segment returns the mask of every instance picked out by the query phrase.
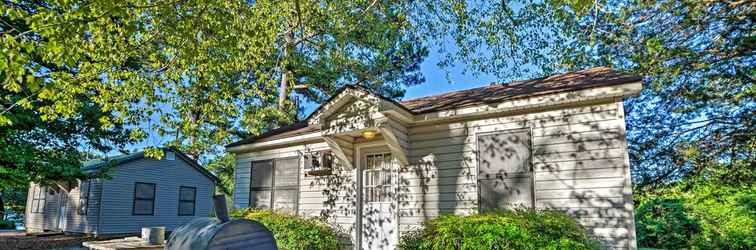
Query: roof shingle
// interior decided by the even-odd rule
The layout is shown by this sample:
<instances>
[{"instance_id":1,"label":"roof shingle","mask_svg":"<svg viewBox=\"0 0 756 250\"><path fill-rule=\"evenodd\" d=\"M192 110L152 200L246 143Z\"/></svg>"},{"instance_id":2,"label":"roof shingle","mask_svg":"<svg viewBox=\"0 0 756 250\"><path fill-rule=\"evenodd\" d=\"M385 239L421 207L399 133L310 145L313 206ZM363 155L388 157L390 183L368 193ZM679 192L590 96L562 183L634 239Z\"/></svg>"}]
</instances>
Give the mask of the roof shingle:
<instances>
[{"instance_id":1,"label":"roof shingle","mask_svg":"<svg viewBox=\"0 0 756 250\"><path fill-rule=\"evenodd\" d=\"M597 67L593 68L540 78L503 83L498 83L487 86L445 93L436 95L402 101L398 102L412 113L419 114L466 107L500 102L515 99L591 88L624 84L641 81L641 77L618 72L607 67ZM266 132L260 135L249 137L225 146L229 147L256 142L273 140L318 131L318 129L307 125L307 121L303 121Z\"/></svg>"}]
</instances>

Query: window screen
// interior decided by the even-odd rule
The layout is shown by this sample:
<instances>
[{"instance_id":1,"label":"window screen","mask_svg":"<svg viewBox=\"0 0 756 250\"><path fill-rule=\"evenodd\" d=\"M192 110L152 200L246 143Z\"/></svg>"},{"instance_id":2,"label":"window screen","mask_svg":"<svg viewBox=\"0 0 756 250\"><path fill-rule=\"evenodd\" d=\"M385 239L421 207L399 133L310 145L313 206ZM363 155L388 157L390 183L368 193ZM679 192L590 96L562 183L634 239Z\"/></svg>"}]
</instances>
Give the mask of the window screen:
<instances>
[{"instance_id":1,"label":"window screen","mask_svg":"<svg viewBox=\"0 0 756 250\"><path fill-rule=\"evenodd\" d=\"M91 182L89 181L81 181L79 185L79 199L77 213L80 215L86 215L87 213L88 207L88 203L90 195Z\"/></svg>"},{"instance_id":2,"label":"window screen","mask_svg":"<svg viewBox=\"0 0 756 250\"><path fill-rule=\"evenodd\" d=\"M258 208L282 210L295 213L297 209L298 193L299 163L299 158L286 158L264 161L253 162L252 167L250 191L250 206Z\"/></svg>"},{"instance_id":3,"label":"window screen","mask_svg":"<svg viewBox=\"0 0 756 250\"><path fill-rule=\"evenodd\" d=\"M250 193L250 205L253 207L267 209L271 208L271 204L273 177L273 161L258 161L252 163L250 183L251 190Z\"/></svg>"},{"instance_id":4,"label":"window screen","mask_svg":"<svg viewBox=\"0 0 756 250\"><path fill-rule=\"evenodd\" d=\"M37 213L43 213L45 209L46 198L47 188L39 185L36 185L34 190L32 206L32 212Z\"/></svg>"},{"instance_id":5,"label":"window screen","mask_svg":"<svg viewBox=\"0 0 756 250\"><path fill-rule=\"evenodd\" d=\"M274 179L274 184L275 188L273 194L273 209L282 210L292 212L296 212L296 209L298 193L297 182L298 184L298 172L299 158L287 158L285 159L276 159L274 166L275 170Z\"/></svg>"},{"instance_id":6,"label":"window screen","mask_svg":"<svg viewBox=\"0 0 756 250\"><path fill-rule=\"evenodd\" d=\"M533 183L531 167L531 139L529 130L510 131L484 134L478 136L478 175L479 205L481 210L500 209L509 209L519 207L533 207Z\"/></svg>"},{"instance_id":7,"label":"window screen","mask_svg":"<svg viewBox=\"0 0 756 250\"><path fill-rule=\"evenodd\" d=\"M135 185L134 198L132 215L154 215L155 193L156 185L152 183L148 183L137 182Z\"/></svg>"},{"instance_id":8,"label":"window screen","mask_svg":"<svg viewBox=\"0 0 756 250\"><path fill-rule=\"evenodd\" d=\"M183 186L179 188L179 201L178 216L195 216L196 192L196 187L187 187Z\"/></svg>"}]
</instances>

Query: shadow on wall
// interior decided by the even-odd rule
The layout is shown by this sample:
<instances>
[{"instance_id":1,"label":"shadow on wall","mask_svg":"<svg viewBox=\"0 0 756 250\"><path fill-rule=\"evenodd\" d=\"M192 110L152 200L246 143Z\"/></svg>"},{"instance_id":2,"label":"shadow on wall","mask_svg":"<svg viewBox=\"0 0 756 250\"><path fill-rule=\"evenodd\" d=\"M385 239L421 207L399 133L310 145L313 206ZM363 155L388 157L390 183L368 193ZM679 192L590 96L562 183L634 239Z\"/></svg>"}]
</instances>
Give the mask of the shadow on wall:
<instances>
[{"instance_id":1,"label":"shadow on wall","mask_svg":"<svg viewBox=\"0 0 756 250\"><path fill-rule=\"evenodd\" d=\"M420 225L423 221L445 214L468 214L477 212L479 208L523 206L562 211L574 217L607 246L626 246L632 234L632 195L627 174L624 129L618 104L611 102L585 107L570 107L482 120L412 128L409 155L410 166L400 169L398 181L398 207L392 203L390 210L400 215L400 231L404 232ZM310 188L327 187L321 191L324 198L320 217L336 225L349 225L348 218L356 217L357 195L356 183L352 178L353 171L339 167L332 176L313 177ZM364 126L353 127L355 122L371 121L369 107L349 104L339 117L340 121L331 124L337 132ZM375 228L395 218L377 218L367 210L365 223L369 223L367 228ZM344 230L350 235L354 235L356 224ZM376 232L364 232L369 237Z\"/></svg>"},{"instance_id":2,"label":"shadow on wall","mask_svg":"<svg viewBox=\"0 0 756 250\"><path fill-rule=\"evenodd\" d=\"M477 211L479 207L510 207L518 204L563 211L579 219L589 232L607 245L616 246L626 246L632 232L632 195L626 174L624 127L616 104L610 103L587 107L577 107L561 110L552 110L534 114L527 114L447 125L444 129L424 128L414 136L410 153L413 165L401 171L400 186L401 223L411 225L447 213L463 214ZM509 134L480 139L489 132L515 132L524 128L529 134ZM523 163L515 167L517 162Z\"/></svg>"}]
</instances>

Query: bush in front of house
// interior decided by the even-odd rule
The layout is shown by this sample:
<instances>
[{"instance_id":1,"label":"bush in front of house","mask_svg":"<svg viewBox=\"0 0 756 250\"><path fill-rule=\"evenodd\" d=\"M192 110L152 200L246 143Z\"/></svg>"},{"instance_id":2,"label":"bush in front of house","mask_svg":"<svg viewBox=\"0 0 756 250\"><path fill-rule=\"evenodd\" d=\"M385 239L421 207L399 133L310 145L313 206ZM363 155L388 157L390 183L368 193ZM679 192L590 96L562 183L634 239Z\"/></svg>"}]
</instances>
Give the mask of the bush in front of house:
<instances>
[{"instance_id":1,"label":"bush in front of house","mask_svg":"<svg viewBox=\"0 0 756 250\"><path fill-rule=\"evenodd\" d=\"M585 229L578 224L576 220L560 212L550 211L518 210L514 211L498 211L466 216L446 215L425 222L422 229L403 235L400 241L399 249L522 249L600 249L600 244L588 236Z\"/></svg>"},{"instance_id":2,"label":"bush in front of house","mask_svg":"<svg viewBox=\"0 0 756 250\"><path fill-rule=\"evenodd\" d=\"M284 249L297 250L301 249L306 250L325 250L340 249L340 243L336 232L328 225L318 220L299 217L295 215L270 210L250 209L235 210L230 214L234 217L248 219L260 222L272 232L279 248Z\"/></svg>"}]
</instances>

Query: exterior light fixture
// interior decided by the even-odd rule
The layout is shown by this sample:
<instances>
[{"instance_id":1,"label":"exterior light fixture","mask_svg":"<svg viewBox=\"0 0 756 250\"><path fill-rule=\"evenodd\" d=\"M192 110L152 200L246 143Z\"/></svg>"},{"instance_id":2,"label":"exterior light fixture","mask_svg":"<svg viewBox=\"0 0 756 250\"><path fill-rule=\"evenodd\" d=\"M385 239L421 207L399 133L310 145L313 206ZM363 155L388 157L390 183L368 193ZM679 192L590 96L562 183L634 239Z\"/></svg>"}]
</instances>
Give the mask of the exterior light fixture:
<instances>
[{"instance_id":1,"label":"exterior light fixture","mask_svg":"<svg viewBox=\"0 0 756 250\"><path fill-rule=\"evenodd\" d=\"M372 131L366 131L362 132L362 137L366 139L370 140L374 138L375 138L376 134L376 132Z\"/></svg>"}]
</instances>

